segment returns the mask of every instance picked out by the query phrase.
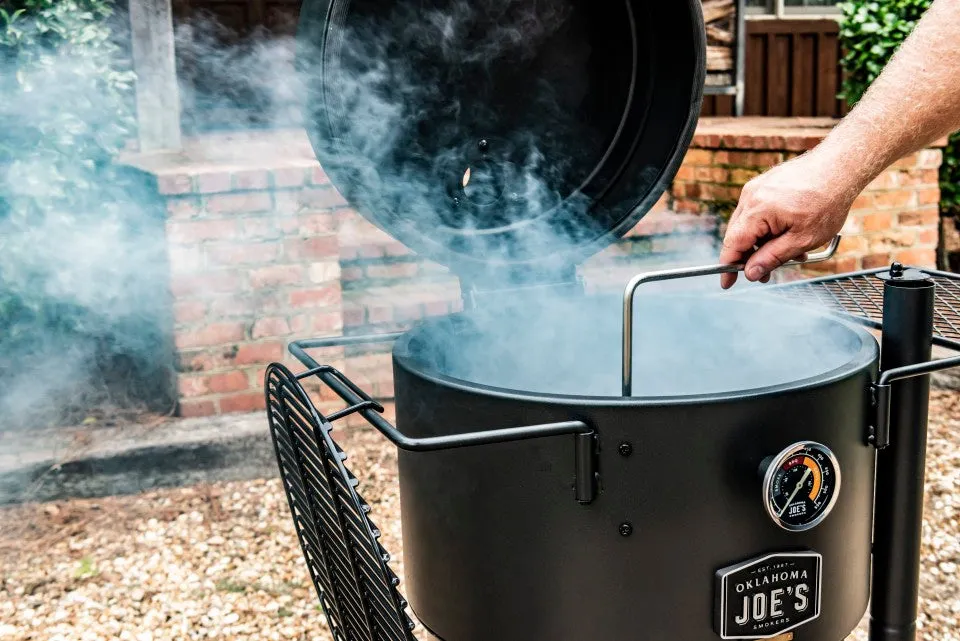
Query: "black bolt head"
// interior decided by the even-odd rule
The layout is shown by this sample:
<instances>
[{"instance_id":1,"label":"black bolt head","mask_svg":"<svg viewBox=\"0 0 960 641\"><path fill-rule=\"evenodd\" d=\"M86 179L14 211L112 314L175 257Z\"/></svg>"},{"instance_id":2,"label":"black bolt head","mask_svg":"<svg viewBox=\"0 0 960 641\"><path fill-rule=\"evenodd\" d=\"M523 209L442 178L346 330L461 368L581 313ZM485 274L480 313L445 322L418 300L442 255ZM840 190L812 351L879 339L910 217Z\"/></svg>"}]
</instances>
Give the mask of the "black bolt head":
<instances>
[{"instance_id":1,"label":"black bolt head","mask_svg":"<svg viewBox=\"0 0 960 641\"><path fill-rule=\"evenodd\" d=\"M628 522L623 522L619 527L619 531L622 537L628 537L632 535L633 531L633 526Z\"/></svg>"},{"instance_id":2,"label":"black bolt head","mask_svg":"<svg viewBox=\"0 0 960 641\"><path fill-rule=\"evenodd\" d=\"M630 443L626 442L621 442L618 447L618 451L621 456L625 457L629 457L633 452L633 447Z\"/></svg>"},{"instance_id":3,"label":"black bolt head","mask_svg":"<svg viewBox=\"0 0 960 641\"><path fill-rule=\"evenodd\" d=\"M484 152L488 150L489 146L489 142L485 139L481 139L478 143L478 147L479 151Z\"/></svg>"}]
</instances>

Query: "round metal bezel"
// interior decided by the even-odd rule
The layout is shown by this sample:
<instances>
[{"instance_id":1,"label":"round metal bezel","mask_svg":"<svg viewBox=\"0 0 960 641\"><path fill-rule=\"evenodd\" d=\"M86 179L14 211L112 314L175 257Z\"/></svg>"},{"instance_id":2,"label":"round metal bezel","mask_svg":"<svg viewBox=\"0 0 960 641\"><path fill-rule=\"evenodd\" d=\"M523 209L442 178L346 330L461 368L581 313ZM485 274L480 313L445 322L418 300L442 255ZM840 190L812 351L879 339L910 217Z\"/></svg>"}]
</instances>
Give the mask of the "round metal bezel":
<instances>
[{"instance_id":1,"label":"round metal bezel","mask_svg":"<svg viewBox=\"0 0 960 641\"><path fill-rule=\"evenodd\" d=\"M842 475L838 459L830 448L818 442L810 441L794 443L783 450L773 458L764 475L762 490L762 497L764 508L770 518L778 527L791 532L801 532L808 531L818 526L830 515L836 504L841 488ZM785 522L777 515L772 506L772 487L775 474L788 459L802 451L810 449L818 449L826 455L835 472L835 487L832 495L827 505L821 513L809 523L802 525L793 525Z\"/></svg>"}]
</instances>

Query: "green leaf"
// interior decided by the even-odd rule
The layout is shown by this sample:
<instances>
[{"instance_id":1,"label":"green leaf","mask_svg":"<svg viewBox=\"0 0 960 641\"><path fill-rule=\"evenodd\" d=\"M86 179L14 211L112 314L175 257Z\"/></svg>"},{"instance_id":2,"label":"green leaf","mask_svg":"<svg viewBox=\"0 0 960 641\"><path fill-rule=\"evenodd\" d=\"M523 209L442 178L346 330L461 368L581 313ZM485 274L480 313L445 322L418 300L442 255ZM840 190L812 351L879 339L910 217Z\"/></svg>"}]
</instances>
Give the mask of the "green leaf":
<instances>
[{"instance_id":1,"label":"green leaf","mask_svg":"<svg viewBox=\"0 0 960 641\"><path fill-rule=\"evenodd\" d=\"M115 0L0 0L0 52L5 66L0 78L0 162L6 179L0 185L0 258L0 353L14 340L31 335L40 324L64 332L81 331L87 310L65 309L46 293L56 281L54 267L40 262L32 248L37 228L52 221L64 228L83 228L90 216L107 216L106 181L110 180L108 165L133 131L131 73L123 52L117 47L110 18ZM81 561L77 575L89 576L96 572L91 559ZM15 281L3 270L14 264L18 270Z\"/></svg>"}]
</instances>

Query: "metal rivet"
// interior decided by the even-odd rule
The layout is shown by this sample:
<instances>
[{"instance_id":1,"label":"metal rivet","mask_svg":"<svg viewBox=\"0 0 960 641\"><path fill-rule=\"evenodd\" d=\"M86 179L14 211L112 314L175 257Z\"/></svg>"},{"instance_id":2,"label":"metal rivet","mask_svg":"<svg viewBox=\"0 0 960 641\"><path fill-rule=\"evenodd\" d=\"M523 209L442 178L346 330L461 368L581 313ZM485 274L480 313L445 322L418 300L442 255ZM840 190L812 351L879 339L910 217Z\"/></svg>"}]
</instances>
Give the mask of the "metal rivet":
<instances>
[{"instance_id":1,"label":"metal rivet","mask_svg":"<svg viewBox=\"0 0 960 641\"><path fill-rule=\"evenodd\" d=\"M623 522L619 527L619 531L622 537L628 537L632 535L633 531L633 526L628 522Z\"/></svg>"},{"instance_id":2,"label":"metal rivet","mask_svg":"<svg viewBox=\"0 0 960 641\"><path fill-rule=\"evenodd\" d=\"M629 457L633 452L633 447L630 443L626 442L621 442L618 447L618 451L621 456L625 457Z\"/></svg>"}]
</instances>

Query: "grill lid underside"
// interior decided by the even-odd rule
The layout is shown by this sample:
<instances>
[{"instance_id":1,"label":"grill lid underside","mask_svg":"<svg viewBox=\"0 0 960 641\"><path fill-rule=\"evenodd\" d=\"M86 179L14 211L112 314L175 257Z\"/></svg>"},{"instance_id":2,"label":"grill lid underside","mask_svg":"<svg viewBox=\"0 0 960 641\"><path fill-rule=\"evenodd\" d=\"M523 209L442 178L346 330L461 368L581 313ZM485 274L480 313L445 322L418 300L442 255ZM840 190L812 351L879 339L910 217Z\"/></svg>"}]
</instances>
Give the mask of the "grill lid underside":
<instances>
[{"instance_id":1,"label":"grill lid underside","mask_svg":"<svg viewBox=\"0 0 960 641\"><path fill-rule=\"evenodd\" d=\"M703 95L705 36L699 0L595 2L576 0L465 2L450 0L305 0L298 37L298 57L307 90L307 130L318 159L336 187L365 216L416 251L463 273L537 266L542 271L574 265L626 232L652 207L672 179L693 134Z\"/></svg>"}]
</instances>

